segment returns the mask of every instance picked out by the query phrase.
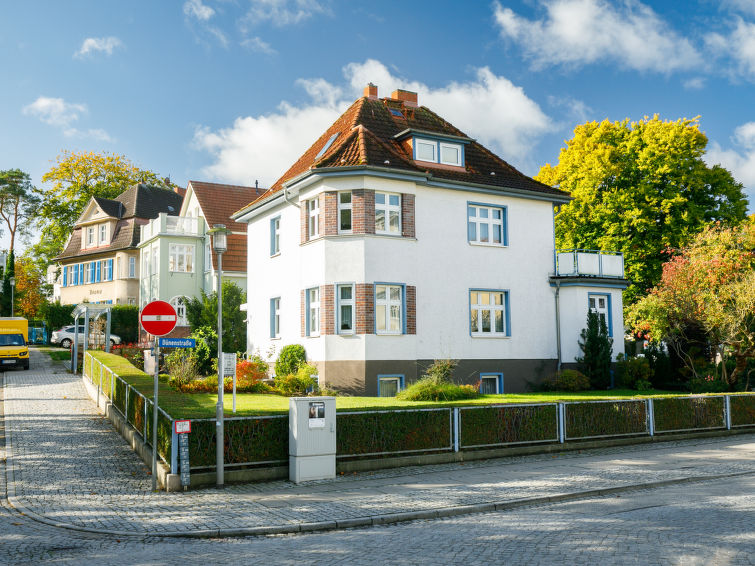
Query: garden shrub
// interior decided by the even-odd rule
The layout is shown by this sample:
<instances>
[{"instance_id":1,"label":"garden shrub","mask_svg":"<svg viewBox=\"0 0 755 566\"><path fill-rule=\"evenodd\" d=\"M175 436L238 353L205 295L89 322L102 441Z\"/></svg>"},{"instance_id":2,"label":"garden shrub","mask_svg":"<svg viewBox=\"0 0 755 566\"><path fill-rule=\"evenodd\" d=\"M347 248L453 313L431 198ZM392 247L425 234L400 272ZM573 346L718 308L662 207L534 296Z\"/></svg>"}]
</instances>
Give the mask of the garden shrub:
<instances>
[{"instance_id":1,"label":"garden shrub","mask_svg":"<svg viewBox=\"0 0 755 566\"><path fill-rule=\"evenodd\" d=\"M652 389L651 379L653 374L649 361L643 357L635 357L625 358L623 354L619 354L617 358L617 385L621 387L640 390L647 390Z\"/></svg>"},{"instance_id":2,"label":"garden shrub","mask_svg":"<svg viewBox=\"0 0 755 566\"><path fill-rule=\"evenodd\" d=\"M284 395L289 397L306 395L308 391L319 391L317 384L313 377L318 371L316 367L308 364L303 364L298 368L297 372L281 376L276 376L275 381L275 388Z\"/></svg>"},{"instance_id":3,"label":"garden shrub","mask_svg":"<svg viewBox=\"0 0 755 566\"><path fill-rule=\"evenodd\" d=\"M306 353L304 347L298 344L292 344L283 347L275 364L275 376L284 376L295 375L298 371L300 366L306 363Z\"/></svg>"},{"instance_id":4,"label":"garden shrub","mask_svg":"<svg viewBox=\"0 0 755 566\"><path fill-rule=\"evenodd\" d=\"M196 340L196 346L193 350L196 356L197 370L200 375L207 376L217 372L213 368L213 364L217 365L217 343L218 339L216 330L208 326L204 326L196 329L190 336Z\"/></svg>"},{"instance_id":5,"label":"garden shrub","mask_svg":"<svg viewBox=\"0 0 755 566\"><path fill-rule=\"evenodd\" d=\"M588 377L591 387L598 389L607 389L610 383L610 375L613 339L609 337L605 321L594 311L589 311L587 318L587 327L581 331L578 344L583 353L580 357L576 358L580 371Z\"/></svg>"},{"instance_id":6,"label":"garden shrub","mask_svg":"<svg viewBox=\"0 0 755 566\"><path fill-rule=\"evenodd\" d=\"M197 366L197 359L195 354L187 349L175 349L175 350L164 358L165 368L170 377L169 384L173 387L178 389L194 380L198 377Z\"/></svg>"},{"instance_id":7,"label":"garden shrub","mask_svg":"<svg viewBox=\"0 0 755 566\"><path fill-rule=\"evenodd\" d=\"M725 381L721 379L714 373L709 373L705 374L702 374L698 377L693 376L690 380L690 389L692 393L713 393L726 392L729 390L729 386Z\"/></svg>"},{"instance_id":8,"label":"garden shrub","mask_svg":"<svg viewBox=\"0 0 755 566\"><path fill-rule=\"evenodd\" d=\"M545 391L581 391L590 389L590 382L588 378L579 371L570 369L564 369L545 379L539 387Z\"/></svg>"},{"instance_id":9,"label":"garden shrub","mask_svg":"<svg viewBox=\"0 0 755 566\"><path fill-rule=\"evenodd\" d=\"M480 395L478 389L471 385L455 385L451 380L454 370L458 362L454 360L435 360L433 364L427 369L423 377L396 395L397 399L419 401L447 401L476 398Z\"/></svg>"}]
</instances>

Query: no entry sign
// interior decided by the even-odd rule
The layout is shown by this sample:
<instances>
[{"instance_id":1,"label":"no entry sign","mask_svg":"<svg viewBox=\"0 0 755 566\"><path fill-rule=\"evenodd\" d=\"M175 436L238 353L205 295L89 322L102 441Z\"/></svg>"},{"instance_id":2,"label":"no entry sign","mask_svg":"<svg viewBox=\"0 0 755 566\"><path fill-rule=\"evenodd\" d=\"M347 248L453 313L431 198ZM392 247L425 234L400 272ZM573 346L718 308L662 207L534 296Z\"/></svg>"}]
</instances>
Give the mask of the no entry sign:
<instances>
[{"instance_id":1,"label":"no entry sign","mask_svg":"<svg viewBox=\"0 0 755 566\"><path fill-rule=\"evenodd\" d=\"M153 301L145 305L140 315L140 322L144 330L148 333L154 336L163 336L171 332L175 327L177 323L177 315L175 310L172 305L164 301Z\"/></svg>"}]
</instances>

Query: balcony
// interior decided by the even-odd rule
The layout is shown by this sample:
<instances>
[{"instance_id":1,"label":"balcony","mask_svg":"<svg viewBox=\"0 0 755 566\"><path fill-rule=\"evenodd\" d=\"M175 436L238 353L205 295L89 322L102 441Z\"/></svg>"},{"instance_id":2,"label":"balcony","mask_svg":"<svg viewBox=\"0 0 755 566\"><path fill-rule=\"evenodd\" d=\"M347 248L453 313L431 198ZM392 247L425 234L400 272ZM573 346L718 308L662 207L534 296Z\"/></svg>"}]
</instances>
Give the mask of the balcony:
<instances>
[{"instance_id":1,"label":"balcony","mask_svg":"<svg viewBox=\"0 0 755 566\"><path fill-rule=\"evenodd\" d=\"M623 253L592 250L574 249L560 249L555 251L555 273L557 277L588 277L624 279L624 272Z\"/></svg>"},{"instance_id":2,"label":"balcony","mask_svg":"<svg viewBox=\"0 0 755 566\"><path fill-rule=\"evenodd\" d=\"M141 234L140 243L158 235L171 235L200 236L204 234L204 220L199 218L170 216L164 213L160 213L158 217L149 221L148 224L141 226Z\"/></svg>"}]
</instances>

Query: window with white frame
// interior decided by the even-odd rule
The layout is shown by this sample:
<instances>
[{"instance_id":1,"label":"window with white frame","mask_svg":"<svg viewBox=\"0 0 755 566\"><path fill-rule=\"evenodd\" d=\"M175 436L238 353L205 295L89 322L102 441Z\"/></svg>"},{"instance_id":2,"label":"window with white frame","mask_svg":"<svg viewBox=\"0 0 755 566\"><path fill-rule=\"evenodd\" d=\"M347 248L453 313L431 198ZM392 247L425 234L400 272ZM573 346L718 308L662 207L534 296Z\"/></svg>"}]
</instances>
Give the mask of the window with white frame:
<instances>
[{"instance_id":1,"label":"window with white frame","mask_svg":"<svg viewBox=\"0 0 755 566\"><path fill-rule=\"evenodd\" d=\"M136 305L136 298L132 297L128 297L128 305Z\"/></svg>"},{"instance_id":2,"label":"window with white frame","mask_svg":"<svg viewBox=\"0 0 755 566\"><path fill-rule=\"evenodd\" d=\"M401 234L401 198L399 194L379 192L375 192L375 231L379 234Z\"/></svg>"},{"instance_id":3,"label":"window with white frame","mask_svg":"<svg viewBox=\"0 0 755 566\"><path fill-rule=\"evenodd\" d=\"M88 262L84 265L86 265L86 278L85 283L93 283L95 280L95 262Z\"/></svg>"},{"instance_id":4,"label":"window with white frame","mask_svg":"<svg viewBox=\"0 0 755 566\"><path fill-rule=\"evenodd\" d=\"M270 299L270 334L271 338L280 338L280 297Z\"/></svg>"},{"instance_id":5,"label":"window with white frame","mask_svg":"<svg viewBox=\"0 0 755 566\"><path fill-rule=\"evenodd\" d=\"M153 276L158 274L158 248L155 246L153 246L151 252L151 259L150 272Z\"/></svg>"},{"instance_id":6,"label":"window with white frame","mask_svg":"<svg viewBox=\"0 0 755 566\"><path fill-rule=\"evenodd\" d=\"M439 145L440 150L439 155L441 164L456 166L462 166L462 146L459 144L455 144L440 142Z\"/></svg>"},{"instance_id":7,"label":"window with white frame","mask_svg":"<svg viewBox=\"0 0 755 566\"><path fill-rule=\"evenodd\" d=\"M338 229L339 233L352 233L352 193L350 192L342 192L338 193L338 215L339 227Z\"/></svg>"},{"instance_id":8,"label":"window with white frame","mask_svg":"<svg viewBox=\"0 0 755 566\"><path fill-rule=\"evenodd\" d=\"M354 292L354 285L350 284L345 284L341 285L337 285L336 291L337 305L337 330L339 334L354 334L354 328L355 301Z\"/></svg>"},{"instance_id":9,"label":"window with white frame","mask_svg":"<svg viewBox=\"0 0 755 566\"><path fill-rule=\"evenodd\" d=\"M205 245L204 269L206 272L211 270L211 252L209 240Z\"/></svg>"},{"instance_id":10,"label":"window with white frame","mask_svg":"<svg viewBox=\"0 0 755 566\"><path fill-rule=\"evenodd\" d=\"M469 243L488 245L503 246L507 245L506 230L506 207L480 205L476 204L468 204L468 239Z\"/></svg>"},{"instance_id":11,"label":"window with white frame","mask_svg":"<svg viewBox=\"0 0 755 566\"><path fill-rule=\"evenodd\" d=\"M87 227L87 237L86 241L87 243L87 247L91 247L95 245L95 228L94 226L91 226Z\"/></svg>"},{"instance_id":12,"label":"window with white frame","mask_svg":"<svg viewBox=\"0 0 755 566\"><path fill-rule=\"evenodd\" d=\"M320 236L320 217L319 196L307 201L308 223L308 236L310 239Z\"/></svg>"},{"instance_id":13,"label":"window with white frame","mask_svg":"<svg viewBox=\"0 0 755 566\"><path fill-rule=\"evenodd\" d=\"M276 217L270 220L270 255L276 255L280 253L280 225L281 217Z\"/></svg>"},{"instance_id":14,"label":"window with white frame","mask_svg":"<svg viewBox=\"0 0 755 566\"><path fill-rule=\"evenodd\" d=\"M188 300L187 297L181 296L176 296L171 299L170 303L174 308L176 312L177 316L177 326L188 326L188 322L186 314L186 305Z\"/></svg>"},{"instance_id":15,"label":"window with white frame","mask_svg":"<svg viewBox=\"0 0 755 566\"><path fill-rule=\"evenodd\" d=\"M480 373L480 385L479 390L481 394L503 394L503 375L500 373Z\"/></svg>"},{"instance_id":16,"label":"window with white frame","mask_svg":"<svg viewBox=\"0 0 755 566\"><path fill-rule=\"evenodd\" d=\"M103 244L107 243L108 228L108 224L100 224L99 227L99 245L103 245Z\"/></svg>"},{"instance_id":17,"label":"window with white frame","mask_svg":"<svg viewBox=\"0 0 755 566\"><path fill-rule=\"evenodd\" d=\"M193 244L175 244L171 243L169 246L169 271L174 272L180 272L189 273L193 272L193 261L195 248Z\"/></svg>"},{"instance_id":18,"label":"window with white frame","mask_svg":"<svg viewBox=\"0 0 755 566\"><path fill-rule=\"evenodd\" d=\"M414 141L415 159L418 160L430 162L438 162L437 153L437 142L428 140L415 139Z\"/></svg>"},{"instance_id":19,"label":"window with white frame","mask_svg":"<svg viewBox=\"0 0 755 566\"><path fill-rule=\"evenodd\" d=\"M402 334L403 330L403 289L401 285L391 285L377 284L375 287L375 321L377 334Z\"/></svg>"},{"instance_id":20,"label":"window with white frame","mask_svg":"<svg viewBox=\"0 0 755 566\"><path fill-rule=\"evenodd\" d=\"M306 290L306 297L307 320L306 329L306 334L309 336L318 336L320 331L320 289L316 287Z\"/></svg>"},{"instance_id":21,"label":"window with white frame","mask_svg":"<svg viewBox=\"0 0 755 566\"><path fill-rule=\"evenodd\" d=\"M378 378L378 397L395 397L396 395L403 387L404 375L380 375Z\"/></svg>"},{"instance_id":22,"label":"window with white frame","mask_svg":"<svg viewBox=\"0 0 755 566\"><path fill-rule=\"evenodd\" d=\"M136 268L136 257L131 256L133 257L129 257L129 264L128 277L131 278L135 278L136 276L135 272Z\"/></svg>"},{"instance_id":23,"label":"window with white frame","mask_svg":"<svg viewBox=\"0 0 755 566\"><path fill-rule=\"evenodd\" d=\"M589 311L597 313L600 320L605 324L610 337L612 335L612 331L610 321L610 303L609 296L604 294L589 294L588 301Z\"/></svg>"},{"instance_id":24,"label":"window with white frame","mask_svg":"<svg viewBox=\"0 0 755 566\"><path fill-rule=\"evenodd\" d=\"M507 291L497 290L470 290L470 330L472 336L489 336L502 337L510 335L507 319Z\"/></svg>"}]
</instances>

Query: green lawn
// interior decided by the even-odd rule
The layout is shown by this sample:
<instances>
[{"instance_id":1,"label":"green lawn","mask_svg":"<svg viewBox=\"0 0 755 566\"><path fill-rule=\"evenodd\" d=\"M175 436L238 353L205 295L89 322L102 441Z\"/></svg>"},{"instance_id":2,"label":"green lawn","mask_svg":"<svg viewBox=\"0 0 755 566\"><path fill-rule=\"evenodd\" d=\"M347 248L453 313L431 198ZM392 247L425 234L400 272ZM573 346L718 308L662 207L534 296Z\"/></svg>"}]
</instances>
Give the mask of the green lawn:
<instances>
[{"instance_id":1,"label":"green lawn","mask_svg":"<svg viewBox=\"0 0 755 566\"><path fill-rule=\"evenodd\" d=\"M549 403L563 401L599 400L642 398L677 395L686 395L686 393L657 391L639 393L632 390L613 390L609 391L557 392L494 395L485 395L477 399L448 402L425 402L403 401L392 398L362 397L336 397L337 410L346 411L430 408L508 403ZM161 376L158 393L160 406L174 418L211 418L215 417L216 394L203 393L189 394L178 392L167 385L167 376ZM153 378L133 366L122 356L92 350L92 354L148 398L152 398ZM237 416L287 414L289 407L289 398L275 395L247 394L237 394ZM225 416L232 416L232 394L226 393L224 397Z\"/></svg>"},{"instance_id":2,"label":"green lawn","mask_svg":"<svg viewBox=\"0 0 755 566\"><path fill-rule=\"evenodd\" d=\"M45 352L50 356L52 360L58 361L71 360L71 354L70 350L49 350Z\"/></svg>"}]
</instances>

